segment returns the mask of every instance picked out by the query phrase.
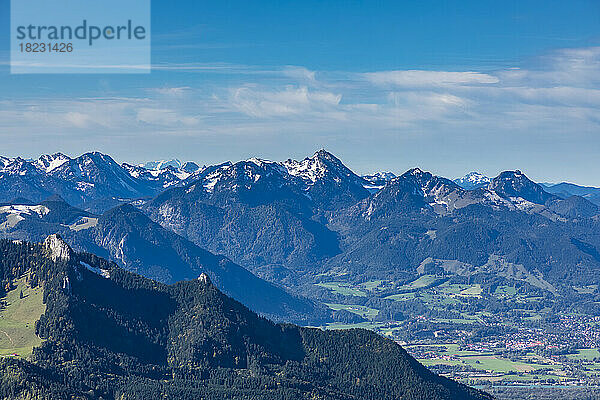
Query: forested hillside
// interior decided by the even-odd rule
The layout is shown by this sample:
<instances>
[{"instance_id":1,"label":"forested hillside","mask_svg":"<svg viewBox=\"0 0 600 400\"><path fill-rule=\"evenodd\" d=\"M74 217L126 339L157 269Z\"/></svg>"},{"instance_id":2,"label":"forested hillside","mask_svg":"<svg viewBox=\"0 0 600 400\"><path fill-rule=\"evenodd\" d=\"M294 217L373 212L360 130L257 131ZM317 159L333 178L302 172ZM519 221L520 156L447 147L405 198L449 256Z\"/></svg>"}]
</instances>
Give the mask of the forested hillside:
<instances>
[{"instance_id":1,"label":"forested hillside","mask_svg":"<svg viewBox=\"0 0 600 400\"><path fill-rule=\"evenodd\" d=\"M396 344L369 331L359 330L323 332L319 330L271 323L220 292L205 274L196 280L167 285L130 273L94 255L74 252L58 237L51 237L43 245L0 240L0 264L1 296L10 291L15 280L25 277L32 287L42 286L46 310L34 327L43 344L34 350L31 359L5 358L0 361L0 398L98 398L259 399L485 399L486 395L429 372Z\"/></svg>"}]
</instances>

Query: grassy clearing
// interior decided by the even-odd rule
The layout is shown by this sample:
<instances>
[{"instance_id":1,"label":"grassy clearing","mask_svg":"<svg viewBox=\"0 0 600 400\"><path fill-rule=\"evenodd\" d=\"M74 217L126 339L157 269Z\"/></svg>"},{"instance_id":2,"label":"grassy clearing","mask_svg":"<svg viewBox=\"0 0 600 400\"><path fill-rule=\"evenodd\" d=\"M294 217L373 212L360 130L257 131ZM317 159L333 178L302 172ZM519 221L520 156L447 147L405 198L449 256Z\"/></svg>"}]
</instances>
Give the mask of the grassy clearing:
<instances>
[{"instance_id":1,"label":"grassy clearing","mask_svg":"<svg viewBox=\"0 0 600 400\"><path fill-rule=\"evenodd\" d=\"M351 312L360 316L367 319L372 319L380 312L376 309L371 308L359 305L351 305L331 303L325 303L328 307L334 310L345 310Z\"/></svg>"},{"instance_id":2,"label":"grassy clearing","mask_svg":"<svg viewBox=\"0 0 600 400\"><path fill-rule=\"evenodd\" d=\"M480 284L475 284L463 290L459 293L460 296L467 297L480 297L483 290Z\"/></svg>"},{"instance_id":3,"label":"grassy clearing","mask_svg":"<svg viewBox=\"0 0 600 400\"><path fill-rule=\"evenodd\" d=\"M424 275L413 281L408 284L404 285L399 288L401 290L415 290L420 289L434 285L440 279L434 275Z\"/></svg>"},{"instance_id":4,"label":"grassy clearing","mask_svg":"<svg viewBox=\"0 0 600 400\"><path fill-rule=\"evenodd\" d=\"M504 286L498 286L493 294L498 297L514 297L516 294L516 288L513 286L506 286L502 285Z\"/></svg>"},{"instance_id":5,"label":"grassy clearing","mask_svg":"<svg viewBox=\"0 0 600 400\"><path fill-rule=\"evenodd\" d=\"M597 358L600 358L600 351L597 349L593 348L591 349L579 349L577 350L577 354L568 355L567 357L571 359L581 360L592 361Z\"/></svg>"},{"instance_id":6,"label":"grassy clearing","mask_svg":"<svg viewBox=\"0 0 600 400\"><path fill-rule=\"evenodd\" d=\"M375 330L375 329L380 327L384 324L381 323L367 322L351 324L338 323L336 322L337 323L326 324L328 325L324 328L327 329L335 330L340 329L350 329L359 328L371 330Z\"/></svg>"},{"instance_id":7,"label":"grassy clearing","mask_svg":"<svg viewBox=\"0 0 600 400\"><path fill-rule=\"evenodd\" d=\"M588 286L579 287L577 286L573 286L573 289L579 293L580 294L590 294L595 293L598 289L598 285L590 285Z\"/></svg>"},{"instance_id":8,"label":"grassy clearing","mask_svg":"<svg viewBox=\"0 0 600 400\"><path fill-rule=\"evenodd\" d=\"M328 289L337 294L348 296L353 296L366 297L367 293L364 291L354 287L349 284L341 282L326 282L324 283L319 283L316 285Z\"/></svg>"},{"instance_id":9,"label":"grassy clearing","mask_svg":"<svg viewBox=\"0 0 600 400\"><path fill-rule=\"evenodd\" d=\"M528 372L541 367L539 365L517 362L495 356L470 356L461 358L465 364L480 370L498 372Z\"/></svg>"},{"instance_id":10,"label":"grassy clearing","mask_svg":"<svg viewBox=\"0 0 600 400\"><path fill-rule=\"evenodd\" d=\"M98 222L98 218L84 217L83 216L80 220L73 224L69 225L69 228L74 231L79 231L89 229L96 226Z\"/></svg>"},{"instance_id":11,"label":"grassy clearing","mask_svg":"<svg viewBox=\"0 0 600 400\"><path fill-rule=\"evenodd\" d=\"M16 288L7 293L7 295L2 300L7 306L0 309L0 356L17 354L18 356L25 357L31 355L33 348L40 345L42 341L35 333L35 323L45 311L46 306L43 303L43 291L42 287L32 288L25 282L25 277L13 282ZM22 291L24 298L19 298Z\"/></svg>"},{"instance_id":12,"label":"grassy clearing","mask_svg":"<svg viewBox=\"0 0 600 400\"><path fill-rule=\"evenodd\" d=\"M435 358L423 359L418 360L427 366L440 365L460 365L469 366L475 369L483 372L506 373L532 372L536 370L547 366L540 365L531 363L517 362L502 358L498 356L490 355L469 355L454 359L439 359Z\"/></svg>"}]
</instances>

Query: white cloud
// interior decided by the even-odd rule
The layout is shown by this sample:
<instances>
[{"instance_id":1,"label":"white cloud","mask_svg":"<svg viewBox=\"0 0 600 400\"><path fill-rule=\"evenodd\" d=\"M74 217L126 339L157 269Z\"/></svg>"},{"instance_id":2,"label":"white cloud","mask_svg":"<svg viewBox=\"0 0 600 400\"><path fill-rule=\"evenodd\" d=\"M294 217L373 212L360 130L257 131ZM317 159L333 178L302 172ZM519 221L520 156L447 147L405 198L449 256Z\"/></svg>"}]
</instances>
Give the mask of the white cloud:
<instances>
[{"instance_id":1,"label":"white cloud","mask_svg":"<svg viewBox=\"0 0 600 400\"><path fill-rule=\"evenodd\" d=\"M377 85L385 85L415 87L424 86L451 85L476 84L492 84L500 82L498 78L488 74L470 71L462 72L438 71L416 70L396 70L394 71L384 71L368 73L363 74L365 79Z\"/></svg>"},{"instance_id":2,"label":"white cloud","mask_svg":"<svg viewBox=\"0 0 600 400\"><path fill-rule=\"evenodd\" d=\"M157 125L169 127L177 127L178 125L191 126L198 125L200 121L197 117L182 115L177 110L154 108L138 108L136 114L137 121L152 125Z\"/></svg>"},{"instance_id":3,"label":"white cloud","mask_svg":"<svg viewBox=\"0 0 600 400\"><path fill-rule=\"evenodd\" d=\"M342 95L328 92L318 91L312 91L305 87L297 87L289 86L279 90L267 90L253 86L245 86L231 90L230 97L231 105L239 111L249 116L259 118L286 117L304 115L322 114L332 110L336 109L342 99Z\"/></svg>"},{"instance_id":4,"label":"white cloud","mask_svg":"<svg viewBox=\"0 0 600 400\"><path fill-rule=\"evenodd\" d=\"M316 81L316 72L303 67L292 66L288 66L282 69L282 74L285 76L302 82L315 83Z\"/></svg>"},{"instance_id":5,"label":"white cloud","mask_svg":"<svg viewBox=\"0 0 600 400\"><path fill-rule=\"evenodd\" d=\"M208 135L223 146L273 146L276 138L285 138L286 144L295 147L304 142L322 146L324 138L333 137L338 144L359 147L374 142L385 151L409 137L414 143L416 136L429 140L423 148L441 143L447 147L438 147L438 151L446 151L453 138L461 138L463 148L480 139L482 148L495 141L520 143L532 137L566 141L570 138L588 149L593 148L581 141L600 131L600 48L560 50L536 59L526 65L489 72L465 71L380 71L368 73L329 71L313 71L300 67L265 68L224 65L180 65L168 70L177 78L177 83L143 90L125 89L119 92L122 97L65 99L53 98L0 100L0 135L4 143L37 134L52 145L60 134L61 142L81 140L83 130L91 146L106 136L119 135L134 138L140 143L151 134L155 138L165 138L165 146L184 147L195 137L199 142ZM207 71L227 74L226 79L199 80L197 75L179 73L188 69L199 73L204 67ZM186 137L180 141L172 139L178 135ZM22 139L23 148L29 139Z\"/></svg>"},{"instance_id":6,"label":"white cloud","mask_svg":"<svg viewBox=\"0 0 600 400\"><path fill-rule=\"evenodd\" d=\"M84 128L88 127L91 121L91 116L80 112L67 112L65 115L65 120L69 123L78 128Z\"/></svg>"},{"instance_id":7,"label":"white cloud","mask_svg":"<svg viewBox=\"0 0 600 400\"><path fill-rule=\"evenodd\" d=\"M192 89L188 86L185 86L181 87L167 87L157 88L151 89L151 91L165 96L172 96L177 97L182 96L191 90Z\"/></svg>"}]
</instances>

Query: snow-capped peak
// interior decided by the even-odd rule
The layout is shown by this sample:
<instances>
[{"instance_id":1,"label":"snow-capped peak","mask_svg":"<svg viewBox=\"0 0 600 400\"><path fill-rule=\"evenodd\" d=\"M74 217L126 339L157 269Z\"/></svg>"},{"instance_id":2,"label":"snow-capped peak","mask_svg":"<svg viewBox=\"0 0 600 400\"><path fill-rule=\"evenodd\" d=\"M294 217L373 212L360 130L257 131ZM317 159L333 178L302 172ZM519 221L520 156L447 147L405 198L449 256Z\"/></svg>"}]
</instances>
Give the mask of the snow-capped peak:
<instances>
[{"instance_id":1,"label":"snow-capped peak","mask_svg":"<svg viewBox=\"0 0 600 400\"><path fill-rule=\"evenodd\" d=\"M253 157L248 159L245 162L254 164L262 168L263 167L269 165L271 165L278 164L272 161Z\"/></svg>"},{"instance_id":2,"label":"snow-capped peak","mask_svg":"<svg viewBox=\"0 0 600 400\"><path fill-rule=\"evenodd\" d=\"M183 165L181 161L177 159L170 159L172 160L167 160L151 161L137 165L140 167L142 167L148 170L161 170L165 169L170 166L176 169L180 169Z\"/></svg>"},{"instance_id":3,"label":"snow-capped peak","mask_svg":"<svg viewBox=\"0 0 600 400\"><path fill-rule=\"evenodd\" d=\"M413 168L408 171L407 172L406 174L414 176L420 176L424 174L424 170L423 172L420 168L416 167L417 168Z\"/></svg>"},{"instance_id":4,"label":"snow-capped peak","mask_svg":"<svg viewBox=\"0 0 600 400\"><path fill-rule=\"evenodd\" d=\"M453 181L465 189L470 190L487 186L491 182L491 178L488 177L478 172L471 172L462 177L458 178Z\"/></svg>"},{"instance_id":5,"label":"snow-capped peak","mask_svg":"<svg viewBox=\"0 0 600 400\"><path fill-rule=\"evenodd\" d=\"M8 166L12 161L12 159L1 156L0 157L0 170L2 170Z\"/></svg>"},{"instance_id":6,"label":"snow-capped peak","mask_svg":"<svg viewBox=\"0 0 600 400\"><path fill-rule=\"evenodd\" d=\"M283 162L284 165L290 175L298 177L310 184L314 184L317 180L325 175L327 169L324 163L318 158L313 156L313 157L298 161L289 159Z\"/></svg>"},{"instance_id":7,"label":"snow-capped peak","mask_svg":"<svg viewBox=\"0 0 600 400\"><path fill-rule=\"evenodd\" d=\"M397 176L391 172L382 171L371 174L362 176L362 177L368 181L372 181L373 180L386 182L390 181Z\"/></svg>"},{"instance_id":8,"label":"snow-capped peak","mask_svg":"<svg viewBox=\"0 0 600 400\"><path fill-rule=\"evenodd\" d=\"M71 159L67 156L61 153L56 153L52 155L42 155L36 162L36 166L46 173L48 173L58 168Z\"/></svg>"},{"instance_id":9,"label":"snow-capped peak","mask_svg":"<svg viewBox=\"0 0 600 400\"><path fill-rule=\"evenodd\" d=\"M351 171L337 158L332 154L323 149L315 153L312 157L308 157L301 161L289 159L282 163L290 175L298 177L308 184L312 185L327 174L331 173L340 178L352 177L362 181L362 179L358 177Z\"/></svg>"},{"instance_id":10,"label":"snow-capped peak","mask_svg":"<svg viewBox=\"0 0 600 400\"><path fill-rule=\"evenodd\" d=\"M395 173L389 172L377 172L372 174L366 175L361 176L368 184L363 185L369 192L374 193L384 187L385 185L396 177Z\"/></svg>"},{"instance_id":11,"label":"snow-capped peak","mask_svg":"<svg viewBox=\"0 0 600 400\"><path fill-rule=\"evenodd\" d=\"M207 167L199 167L195 162L189 162L183 163L177 159L169 160L153 161L134 165L123 163L122 166L133 178L154 182L164 188L170 187L178 184L189 178L191 179L195 177Z\"/></svg>"}]
</instances>

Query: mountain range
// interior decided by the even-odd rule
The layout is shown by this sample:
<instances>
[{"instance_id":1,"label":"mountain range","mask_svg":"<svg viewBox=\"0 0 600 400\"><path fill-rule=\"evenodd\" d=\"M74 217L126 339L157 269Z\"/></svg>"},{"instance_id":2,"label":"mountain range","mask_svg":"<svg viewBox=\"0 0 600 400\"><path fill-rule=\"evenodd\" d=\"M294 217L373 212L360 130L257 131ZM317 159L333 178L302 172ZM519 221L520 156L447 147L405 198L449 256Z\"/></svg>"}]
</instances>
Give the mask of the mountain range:
<instances>
[{"instance_id":1,"label":"mountain range","mask_svg":"<svg viewBox=\"0 0 600 400\"><path fill-rule=\"evenodd\" d=\"M332 398L409 398L486 398L428 373L401 349L367 332L328 333L269 323L252 312L276 321L322 326L337 323L361 323L375 320L393 326L408 316L449 312L432 309L417 297L395 302L421 280L428 285L476 285L482 293L460 306L490 313L505 306L493 295L500 286L538 299L534 307L554 313L577 311L598 315L596 289L600 282L600 207L596 202L597 189L567 184L535 184L521 170L504 171L492 179L476 172L454 181L415 167L401 174L381 172L359 177L332 154L321 149L306 159L277 162L255 158L200 167L196 164L164 161L139 165L115 162L110 156L91 152L75 158L57 154L33 160L0 157L0 236L5 253L3 290L8 290L17 278L45 276L47 310L36 325L46 344L34 352L33 363L3 360L0 364L36 382L39 390L72 395L92 391L91 398L138 391L152 398L160 391L173 395L179 386L190 397L240 398L264 387L280 389L261 392L258 398ZM354 349L373 342L370 353L384 351L395 359L368 359L377 371L392 369L395 382L378 393L372 385L376 376L362 362L372 356ZM341 365L349 365L370 379L348 381L343 376L354 376ZM56 365L75 365L68 373L77 377L72 386ZM16 265L29 266L27 275L7 276L21 270ZM53 238L42 247L25 242L41 242L47 237ZM101 383L109 375L112 389ZM202 380L215 390L204 392Z\"/></svg>"},{"instance_id":2,"label":"mountain range","mask_svg":"<svg viewBox=\"0 0 600 400\"><path fill-rule=\"evenodd\" d=\"M201 169L198 165L191 163L182 164L176 167L171 163L156 164L161 169L153 169L127 164L118 165L110 156L97 152L90 152L75 158L71 158L61 153L41 156L38 160L29 160L18 157L14 158L0 157L0 202L8 202L23 196L32 201L41 201L53 195L59 195L72 205L81 207L94 212L102 212L118 204L134 199L153 196L168 187L180 183Z\"/></svg>"},{"instance_id":3,"label":"mountain range","mask_svg":"<svg viewBox=\"0 0 600 400\"><path fill-rule=\"evenodd\" d=\"M277 285L264 281L225 257L212 254L173 232L163 228L131 205L126 204L118 206L100 215L94 215L71 206L59 197L55 196L36 205L12 205L1 207L0 213L8 216L2 227L11 234L4 236L19 240L40 241L46 236L57 233L76 249L105 257L132 271L165 283L175 283L179 281L196 279L202 273L210 274L214 284L222 290L261 314L275 320L283 319L300 323L315 323L335 317L331 312L307 299L292 295ZM18 222L10 229L12 221Z\"/></svg>"},{"instance_id":4,"label":"mountain range","mask_svg":"<svg viewBox=\"0 0 600 400\"><path fill-rule=\"evenodd\" d=\"M563 182L559 183L540 183L540 186L547 192L556 195L561 198L565 199L574 196L579 196L597 205L600 205L600 188L577 185L572 183ZM471 172L462 177L453 180L454 182L465 189L470 190L486 187L493 179L477 172Z\"/></svg>"},{"instance_id":5,"label":"mountain range","mask_svg":"<svg viewBox=\"0 0 600 400\"><path fill-rule=\"evenodd\" d=\"M423 274L425 264L437 266L437 272L451 276L494 277L500 275L508 282L516 282L531 289L563 296L573 292L572 285L600 283L599 235L600 209L593 201L594 189L564 184L550 187L533 182L521 171L505 171L491 179L475 172L455 181L415 168L398 176L385 172L359 177L332 154L322 149L309 158L277 162L254 158L184 171L182 163L166 162L146 166L119 165L108 156L92 152L73 159L61 155L45 156L36 161L3 158L0 184L5 205L0 210L0 234L5 237L38 240L44 235L59 232L77 249L97 253L131 270L168 283L197 276L206 267L218 271L213 263L204 264L190 254L219 254L273 285L314 300L331 300L333 294L319 287L333 279L354 284L374 280L398 286ZM62 210L65 219L57 221L52 207L42 201L45 195L60 195L66 204L54 205ZM240 294L222 287L227 293L244 302ZM289 309L307 310L306 306L296 305ZM107 211L102 209L109 205L120 207ZM452 263L464 266L456 271Z\"/></svg>"}]
</instances>

